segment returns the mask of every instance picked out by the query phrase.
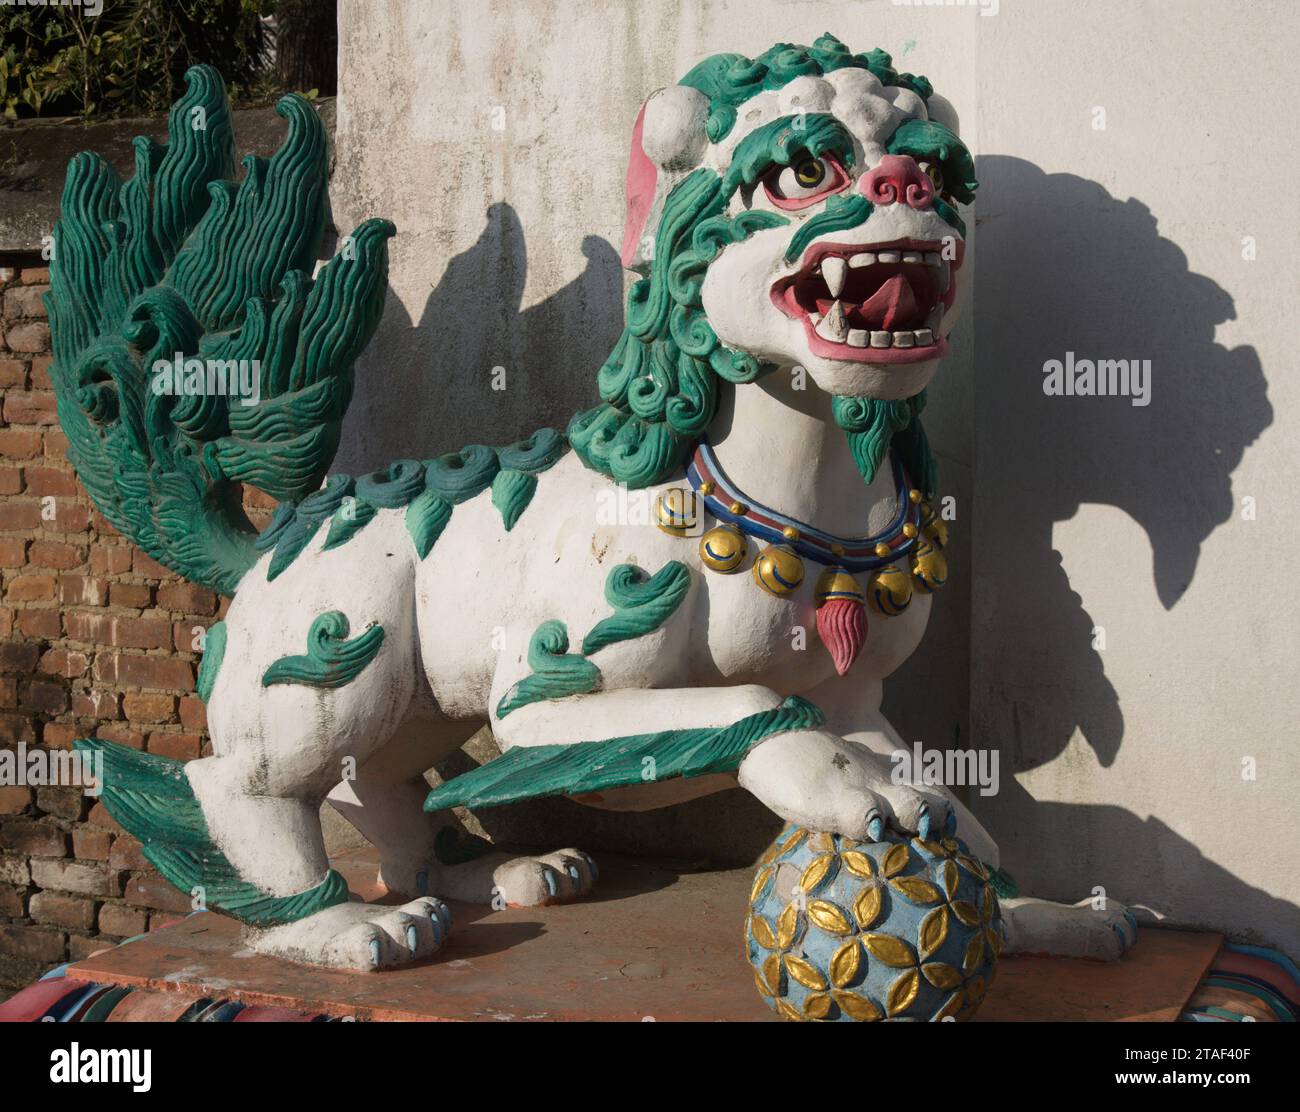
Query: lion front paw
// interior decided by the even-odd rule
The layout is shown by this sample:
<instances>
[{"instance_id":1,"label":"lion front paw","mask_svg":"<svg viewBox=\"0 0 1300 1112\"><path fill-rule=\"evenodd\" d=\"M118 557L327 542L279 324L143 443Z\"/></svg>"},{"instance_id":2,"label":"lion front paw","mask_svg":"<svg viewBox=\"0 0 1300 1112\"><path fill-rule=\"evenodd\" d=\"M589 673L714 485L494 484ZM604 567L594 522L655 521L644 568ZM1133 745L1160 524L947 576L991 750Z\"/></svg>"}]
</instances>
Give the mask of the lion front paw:
<instances>
[{"instance_id":1,"label":"lion front paw","mask_svg":"<svg viewBox=\"0 0 1300 1112\"><path fill-rule=\"evenodd\" d=\"M771 738L750 751L738 769L738 782L784 819L809 828L840 834L858 841L880 841L886 827L927 840L956 832L956 814L942 793L893 779L890 763L864 747L822 730L797 730Z\"/></svg>"}]
</instances>

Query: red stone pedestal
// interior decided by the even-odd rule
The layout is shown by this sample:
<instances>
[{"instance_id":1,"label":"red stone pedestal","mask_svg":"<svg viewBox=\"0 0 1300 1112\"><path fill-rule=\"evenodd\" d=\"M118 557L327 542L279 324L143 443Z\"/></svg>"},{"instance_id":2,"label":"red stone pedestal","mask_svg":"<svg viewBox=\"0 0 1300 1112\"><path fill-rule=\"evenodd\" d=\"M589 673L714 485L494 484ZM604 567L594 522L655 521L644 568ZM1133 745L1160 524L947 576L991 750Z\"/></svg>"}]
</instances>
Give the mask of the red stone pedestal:
<instances>
[{"instance_id":1,"label":"red stone pedestal","mask_svg":"<svg viewBox=\"0 0 1300 1112\"><path fill-rule=\"evenodd\" d=\"M773 1020L758 996L743 950L742 928L752 869L692 873L640 860L601 858L602 876L594 897L577 904L496 912L453 903L454 927L446 948L431 962L395 971L357 973L310 969L250 953L241 947L237 923L216 914L197 915L71 967L68 977L148 988L183 1000L207 996L370 1020ZM1005 958L977 1019L984 1021L1175 1020L1220 946L1219 935L1143 929L1136 948L1114 964L1046 958ZM374 899L374 861L360 853L336 863L358 893Z\"/></svg>"}]
</instances>

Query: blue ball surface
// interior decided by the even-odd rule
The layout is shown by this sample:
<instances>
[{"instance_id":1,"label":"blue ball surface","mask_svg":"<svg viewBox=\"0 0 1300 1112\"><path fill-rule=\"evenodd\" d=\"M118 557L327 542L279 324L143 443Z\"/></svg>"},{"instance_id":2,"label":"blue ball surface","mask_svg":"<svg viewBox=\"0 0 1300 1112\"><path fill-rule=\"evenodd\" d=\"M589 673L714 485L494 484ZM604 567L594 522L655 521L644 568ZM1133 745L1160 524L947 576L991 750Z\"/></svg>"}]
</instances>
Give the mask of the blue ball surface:
<instances>
[{"instance_id":1,"label":"blue ball surface","mask_svg":"<svg viewBox=\"0 0 1300 1112\"><path fill-rule=\"evenodd\" d=\"M920 1021L967 1020L975 1013L991 981L1003 940L1001 916L989 869L957 838L928 841L887 831L882 842L866 843L789 824L759 861L745 926L747 952L759 991L768 1005L785 1019L836 1021Z\"/></svg>"}]
</instances>

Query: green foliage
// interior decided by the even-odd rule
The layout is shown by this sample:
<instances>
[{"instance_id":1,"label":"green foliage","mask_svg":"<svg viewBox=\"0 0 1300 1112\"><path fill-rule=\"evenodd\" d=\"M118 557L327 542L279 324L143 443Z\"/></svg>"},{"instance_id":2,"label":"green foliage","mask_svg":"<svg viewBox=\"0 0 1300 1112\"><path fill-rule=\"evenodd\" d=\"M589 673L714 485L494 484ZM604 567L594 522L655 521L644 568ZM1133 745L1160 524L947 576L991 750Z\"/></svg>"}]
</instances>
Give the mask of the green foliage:
<instances>
[{"instance_id":1,"label":"green foliage","mask_svg":"<svg viewBox=\"0 0 1300 1112\"><path fill-rule=\"evenodd\" d=\"M145 113L163 111L182 92L186 68L198 63L217 63L228 79L232 97L237 100L266 93L269 34L261 18L274 12L277 0L102 0L102 12L91 6L0 7L0 104L6 117Z\"/></svg>"}]
</instances>

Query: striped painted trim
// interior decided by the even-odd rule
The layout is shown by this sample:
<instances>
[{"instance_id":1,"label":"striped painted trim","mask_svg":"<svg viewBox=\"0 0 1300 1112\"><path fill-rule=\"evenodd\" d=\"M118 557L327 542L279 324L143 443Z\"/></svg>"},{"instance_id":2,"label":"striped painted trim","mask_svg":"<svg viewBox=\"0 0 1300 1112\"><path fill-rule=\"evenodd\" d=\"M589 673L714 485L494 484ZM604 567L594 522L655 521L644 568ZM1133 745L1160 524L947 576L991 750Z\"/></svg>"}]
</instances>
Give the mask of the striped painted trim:
<instances>
[{"instance_id":1,"label":"striped painted trim","mask_svg":"<svg viewBox=\"0 0 1300 1112\"><path fill-rule=\"evenodd\" d=\"M921 506L909 500L910 479L900 460L891 454L899 507L896 518L885 531L872 536L851 538L835 536L753 501L727 478L709 445L701 441L687 470L688 481L714 517L735 526L748 536L791 547L799 555L823 565L838 565L852 572L875 570L894 563L916 549L920 537ZM798 530L799 539L791 541L782 533L788 526ZM737 501L747 507L744 514L734 514L729 507ZM916 528L915 536L908 538L902 530L909 522ZM876 546L882 543L888 546L889 551L885 556L876 555ZM703 483L712 483L711 493L703 494L700 489Z\"/></svg>"}]
</instances>

